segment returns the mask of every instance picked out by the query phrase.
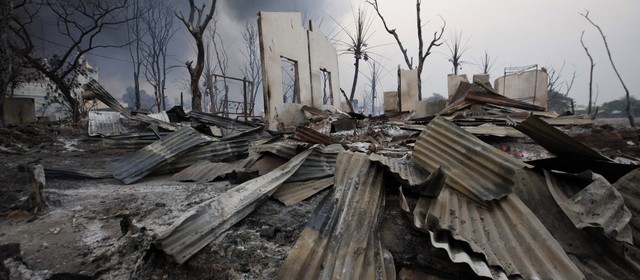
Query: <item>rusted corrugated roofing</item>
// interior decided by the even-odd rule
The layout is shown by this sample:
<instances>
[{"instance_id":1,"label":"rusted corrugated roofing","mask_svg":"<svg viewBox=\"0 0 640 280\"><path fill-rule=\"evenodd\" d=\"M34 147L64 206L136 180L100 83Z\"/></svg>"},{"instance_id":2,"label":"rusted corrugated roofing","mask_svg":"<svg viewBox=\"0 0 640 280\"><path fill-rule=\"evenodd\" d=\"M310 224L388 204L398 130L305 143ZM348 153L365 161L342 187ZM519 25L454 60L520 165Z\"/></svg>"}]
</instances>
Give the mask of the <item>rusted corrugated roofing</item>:
<instances>
[{"instance_id":1,"label":"rusted corrugated roofing","mask_svg":"<svg viewBox=\"0 0 640 280\"><path fill-rule=\"evenodd\" d=\"M582 143L576 140L538 118L539 117L531 116L524 121L519 123L510 123L518 130L530 137L547 150L555 155L560 157L579 158L597 160L610 161L612 160Z\"/></svg>"},{"instance_id":2,"label":"rusted corrugated roofing","mask_svg":"<svg viewBox=\"0 0 640 280\"><path fill-rule=\"evenodd\" d=\"M524 163L485 143L456 125L440 117L436 117L420 135L413 152L413 159L415 163L423 167L429 172L433 172L441 167L447 175L447 184L457 190L479 202L502 198L511 192L511 188L513 184L512 178L514 170L526 167Z\"/></svg>"},{"instance_id":3,"label":"rusted corrugated roofing","mask_svg":"<svg viewBox=\"0 0 640 280\"><path fill-rule=\"evenodd\" d=\"M625 204L628 208L632 214L632 219L630 220L630 224L632 228L632 232L634 244L640 245L640 188L637 187L640 181L640 168L638 168L621 178L612 185L620 192L624 199Z\"/></svg>"},{"instance_id":4,"label":"rusted corrugated roofing","mask_svg":"<svg viewBox=\"0 0 640 280\"><path fill-rule=\"evenodd\" d=\"M142 178L162 165L172 161L178 156L197 146L214 141L190 127L184 127L179 130L169 135L165 138L157 141L139 150L133 154L117 161L109 165L108 170L112 173L114 177L122 181L126 184L132 183Z\"/></svg>"},{"instance_id":5,"label":"rusted corrugated roofing","mask_svg":"<svg viewBox=\"0 0 640 280\"><path fill-rule=\"evenodd\" d=\"M202 146L193 148L185 153L176 157L173 161L155 170L154 173L162 174L167 173L180 171L185 168L199 161L206 160L213 162L227 161L234 158L239 157L248 153L249 146L249 142L243 139L238 139L236 140L211 142Z\"/></svg>"},{"instance_id":6,"label":"rusted corrugated roofing","mask_svg":"<svg viewBox=\"0 0 640 280\"><path fill-rule=\"evenodd\" d=\"M89 113L88 136L95 136L102 135L104 136L117 135L121 134L123 130L122 126L120 122L120 112L110 112L90 111Z\"/></svg>"},{"instance_id":7,"label":"rusted corrugated roofing","mask_svg":"<svg viewBox=\"0 0 640 280\"><path fill-rule=\"evenodd\" d=\"M328 145L332 143L331 137L330 137L310 128L299 126L296 130L292 138L293 139L304 142L315 144L321 144Z\"/></svg>"},{"instance_id":8,"label":"rusted corrugated roofing","mask_svg":"<svg viewBox=\"0 0 640 280\"><path fill-rule=\"evenodd\" d=\"M466 82L461 82L449 105L439 113L443 115L448 115L467 107L477 105L495 105L534 111L545 111L545 108L525 102L512 99L495 93L478 83L470 84ZM474 115L484 115L483 111L485 110L480 107L472 108L475 112Z\"/></svg>"},{"instance_id":9,"label":"rusted corrugated roofing","mask_svg":"<svg viewBox=\"0 0 640 280\"><path fill-rule=\"evenodd\" d=\"M498 201L490 201L490 209L482 208L453 189L445 187L437 198L424 205L418 212L423 213L423 224L428 225L430 230L451 232L456 240L467 242L474 252L484 254L489 265L501 267L508 276L520 275L525 279L585 279L583 275L576 265L572 262L558 242L538 219L515 194L511 194Z\"/></svg>"},{"instance_id":10,"label":"rusted corrugated roofing","mask_svg":"<svg viewBox=\"0 0 640 280\"><path fill-rule=\"evenodd\" d=\"M269 144L255 145L250 147L250 152L255 153L263 153L268 152L281 157L288 159L293 158L295 155L308 148L309 144L296 142L288 142L284 143L273 143Z\"/></svg>"},{"instance_id":11,"label":"rusted corrugated roofing","mask_svg":"<svg viewBox=\"0 0 640 280\"><path fill-rule=\"evenodd\" d=\"M329 187L334 184L334 176L326 177L326 178L308 181L286 183L281 186L276 193L273 194L273 197L277 199L287 206L300 202Z\"/></svg>"},{"instance_id":12,"label":"rusted corrugated roofing","mask_svg":"<svg viewBox=\"0 0 640 280\"><path fill-rule=\"evenodd\" d=\"M597 176L590 184L578 192L574 195L569 194L561 187L559 183L551 173L545 170L545 175L548 188L556 202L577 228L594 227L601 228L607 236L617 240L633 244L631 227L629 225L631 214L625 205L622 195L601 176Z\"/></svg>"},{"instance_id":13,"label":"rusted corrugated roofing","mask_svg":"<svg viewBox=\"0 0 640 280\"><path fill-rule=\"evenodd\" d=\"M333 175L338 155L341 152L345 150L340 144L334 144L324 147L320 146L316 148L294 175L289 178L287 182L303 181L328 177Z\"/></svg>"},{"instance_id":14,"label":"rusted corrugated roofing","mask_svg":"<svg viewBox=\"0 0 640 280\"><path fill-rule=\"evenodd\" d=\"M210 182L216 179L216 178L225 176L235 171L242 171L245 169L232 164L221 162L213 162L206 160L197 162L172 176L172 179L179 181L193 181L205 183Z\"/></svg>"},{"instance_id":15,"label":"rusted corrugated roofing","mask_svg":"<svg viewBox=\"0 0 640 280\"><path fill-rule=\"evenodd\" d=\"M281 184L297 170L312 150L310 149L297 155L288 162L263 176L253 179L237 186L191 209L184 214L164 233L158 238L157 242L160 248L177 262L181 264L230 227L245 217L257 207L259 201L274 193Z\"/></svg>"},{"instance_id":16,"label":"rusted corrugated roofing","mask_svg":"<svg viewBox=\"0 0 640 280\"><path fill-rule=\"evenodd\" d=\"M543 173L528 169L522 169L517 172L514 192L536 216L544 225L546 229L550 232L588 279L636 279L640 272L640 263L637 254L631 254L629 246L623 249L605 236L601 232L576 228L556 202L546 186L546 179ZM564 183L563 188L571 186L575 183ZM556 178L556 180L564 180L564 178Z\"/></svg>"},{"instance_id":17,"label":"rusted corrugated roofing","mask_svg":"<svg viewBox=\"0 0 640 280\"><path fill-rule=\"evenodd\" d=\"M381 166L369 160L365 154L346 152L342 152L338 158L335 175L335 186L332 193L324 197L312 214L307 224L280 270L278 279L395 279L395 267L385 260L392 260L386 250L382 248L378 234L378 220L384 199L384 193L382 183L383 171Z\"/></svg>"},{"instance_id":18,"label":"rusted corrugated roofing","mask_svg":"<svg viewBox=\"0 0 640 280\"><path fill-rule=\"evenodd\" d=\"M196 111L191 111L187 114L191 119L202 123L219 126L219 127L227 129L242 130L248 130L257 127L257 125L251 123L234 120L228 118L215 115L207 113Z\"/></svg>"},{"instance_id":19,"label":"rusted corrugated roofing","mask_svg":"<svg viewBox=\"0 0 640 280\"><path fill-rule=\"evenodd\" d=\"M369 159L373 161L378 162L384 166L389 171L397 177L404 185L409 186L418 186L422 184L426 181L429 176L428 172L419 166L415 165L411 160L402 158L391 158L376 154L377 153L373 153L369 155Z\"/></svg>"}]
</instances>

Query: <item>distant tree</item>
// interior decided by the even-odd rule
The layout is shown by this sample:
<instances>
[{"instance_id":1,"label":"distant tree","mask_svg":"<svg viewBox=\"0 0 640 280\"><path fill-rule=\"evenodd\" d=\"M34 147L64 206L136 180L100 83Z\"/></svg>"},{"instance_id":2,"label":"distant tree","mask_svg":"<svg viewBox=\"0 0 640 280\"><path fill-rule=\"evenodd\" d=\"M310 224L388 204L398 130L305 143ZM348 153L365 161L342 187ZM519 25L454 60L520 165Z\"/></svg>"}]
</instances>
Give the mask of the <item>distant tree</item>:
<instances>
[{"instance_id":1,"label":"distant tree","mask_svg":"<svg viewBox=\"0 0 640 280\"><path fill-rule=\"evenodd\" d=\"M627 104L626 111L630 126L635 127L635 123L634 116L631 109L631 103L630 94L628 89L626 85L622 79L613 61L609 46L603 31L600 26L593 22L589 17L589 11L587 11L583 14L581 14L586 20L598 30L603 40L608 57L614 71L622 85L626 93Z\"/></svg>"},{"instance_id":2,"label":"distant tree","mask_svg":"<svg viewBox=\"0 0 640 280\"><path fill-rule=\"evenodd\" d=\"M148 110L149 111L153 111L156 104L155 98L149 94L143 89L140 89L139 93L140 99L140 109ZM130 109L134 109L135 104L136 100L135 87L130 86L126 88L126 92L122 95L122 99L127 105Z\"/></svg>"},{"instance_id":3,"label":"distant tree","mask_svg":"<svg viewBox=\"0 0 640 280\"><path fill-rule=\"evenodd\" d=\"M575 105L574 99L558 92L554 90L548 92L547 110L555 112L560 114L564 114L567 112L573 114Z\"/></svg>"},{"instance_id":4,"label":"distant tree","mask_svg":"<svg viewBox=\"0 0 640 280\"><path fill-rule=\"evenodd\" d=\"M418 96L421 101L422 80L421 75L426 59L431 53L432 47L437 47L442 45L442 37L446 26L446 22L443 18L443 24L439 32L438 31L434 32L431 42L425 47L422 30L423 26L421 15L421 0L416 0L416 20L418 43L418 64L417 68L418 72L418 86L419 92ZM409 69L414 69L413 58L410 58L395 29L391 29L388 25L380 10L377 0L369 0L366 2L374 8L382 22L387 32L394 37L404 57L405 63Z\"/></svg>"},{"instance_id":5,"label":"distant tree","mask_svg":"<svg viewBox=\"0 0 640 280\"><path fill-rule=\"evenodd\" d=\"M192 96L192 109L198 111L202 111L202 98L200 90L200 81L204 68L205 56L204 35L208 25L214 14L216 6L217 0L211 0L210 10L205 15L206 4L203 3L199 9L193 0L188 0L190 9L188 18L185 18L182 12L176 12L177 19L180 19L194 39L196 44L197 52L197 57L195 67L192 60L185 63L190 76L190 88Z\"/></svg>"},{"instance_id":6,"label":"distant tree","mask_svg":"<svg viewBox=\"0 0 640 280\"><path fill-rule=\"evenodd\" d=\"M145 13L146 5L141 5L141 1L133 1L130 7L131 21L127 22L127 35L128 39L131 43L128 46L130 57L132 61L134 84L134 94L135 96L134 109L140 109L140 73L143 62L142 53L142 42L146 40L145 36L146 32L142 27L142 18Z\"/></svg>"},{"instance_id":7,"label":"distant tree","mask_svg":"<svg viewBox=\"0 0 640 280\"><path fill-rule=\"evenodd\" d=\"M458 76L458 70L461 69L462 64L467 63L461 58L468 49L468 40L464 43L462 37L463 33L454 31L454 33L450 35L450 42L444 41L449 51L448 61L452 63L453 69L453 74Z\"/></svg>"},{"instance_id":8,"label":"distant tree","mask_svg":"<svg viewBox=\"0 0 640 280\"><path fill-rule=\"evenodd\" d=\"M141 16L142 25L146 32L147 39L142 42L142 51L144 59L143 67L146 81L153 87L153 91L156 102L156 106L158 111L167 109L166 103L167 99L165 91L167 75L173 68L167 64L168 47L177 30L172 14L174 9L174 2L167 1L144 0L148 10Z\"/></svg>"},{"instance_id":9,"label":"distant tree","mask_svg":"<svg viewBox=\"0 0 640 280\"><path fill-rule=\"evenodd\" d=\"M261 63L259 55L258 34L256 26L248 23L244 27L242 34L245 47L243 52L244 58L244 62L241 71L244 76L244 78L252 82L252 86L249 90L248 100L249 104L248 112L252 115L254 115L255 104L256 98L261 86L262 82Z\"/></svg>"},{"instance_id":10,"label":"distant tree","mask_svg":"<svg viewBox=\"0 0 640 280\"><path fill-rule=\"evenodd\" d=\"M595 64L593 58L590 53L583 40L584 32L586 31L582 31L580 39L581 44L587 55L590 61L590 66L589 87L589 98L588 103L589 101L587 113L591 114L592 109L593 85L593 78L594 68Z\"/></svg>"},{"instance_id":11,"label":"distant tree","mask_svg":"<svg viewBox=\"0 0 640 280\"><path fill-rule=\"evenodd\" d=\"M603 103L599 108L598 117L623 117L626 113L627 102L630 102L633 109L632 114L635 116L640 116L640 101L632 96L627 100L625 96L619 99Z\"/></svg>"},{"instance_id":12,"label":"distant tree","mask_svg":"<svg viewBox=\"0 0 640 280\"><path fill-rule=\"evenodd\" d=\"M115 47L120 48L126 46L128 42L114 42L101 39L104 30L117 28L129 20L126 16L129 0L92 1L39 0L24 1L14 7L14 15L9 26L13 39L9 41L9 46L21 61L51 81L63 95L65 100L70 106L72 115L75 121L81 118L81 104L73 89L79 85L77 77L80 73L82 66L81 60L86 53L98 49ZM39 36L32 31L41 28L42 20L47 15L55 15L55 36L60 39L56 42L48 40L51 36ZM54 45L46 51L52 55L45 55L35 52L36 46L41 44Z\"/></svg>"}]
</instances>

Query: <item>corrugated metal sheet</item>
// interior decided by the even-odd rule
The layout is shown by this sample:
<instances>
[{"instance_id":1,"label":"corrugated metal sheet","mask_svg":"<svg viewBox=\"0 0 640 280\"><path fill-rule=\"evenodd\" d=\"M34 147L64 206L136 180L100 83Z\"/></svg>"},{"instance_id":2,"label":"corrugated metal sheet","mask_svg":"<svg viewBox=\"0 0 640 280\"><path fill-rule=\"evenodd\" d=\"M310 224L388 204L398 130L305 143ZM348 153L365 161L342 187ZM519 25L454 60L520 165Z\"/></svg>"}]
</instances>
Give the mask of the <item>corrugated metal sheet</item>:
<instances>
[{"instance_id":1,"label":"corrugated metal sheet","mask_svg":"<svg viewBox=\"0 0 640 280\"><path fill-rule=\"evenodd\" d=\"M213 162L206 160L196 163L186 168L180 172L173 175L172 179L179 181L191 181L200 182L204 183L213 181L218 178L225 176L233 172L244 171L244 168L236 166L232 164L221 162Z\"/></svg>"},{"instance_id":2,"label":"corrugated metal sheet","mask_svg":"<svg viewBox=\"0 0 640 280\"><path fill-rule=\"evenodd\" d=\"M562 157L567 157L577 159L587 159L607 161L612 161L610 159L580 142L576 140L538 118L539 117L531 116L521 123L510 123L518 130L530 137L547 150L557 156Z\"/></svg>"},{"instance_id":3,"label":"corrugated metal sheet","mask_svg":"<svg viewBox=\"0 0 640 280\"><path fill-rule=\"evenodd\" d=\"M385 166L385 168L393 174L406 186L418 186L424 184L429 176L428 172L419 166L415 165L411 160L402 158L391 158L376 154L377 153L372 153L369 157L370 160L377 162Z\"/></svg>"},{"instance_id":4,"label":"corrugated metal sheet","mask_svg":"<svg viewBox=\"0 0 640 280\"><path fill-rule=\"evenodd\" d=\"M72 167L59 167L43 166L45 174L48 179L49 177L80 178L97 179L112 178L111 174L105 170L101 169L82 168ZM33 173L33 164L27 164L18 166L18 171L23 172Z\"/></svg>"},{"instance_id":5,"label":"corrugated metal sheet","mask_svg":"<svg viewBox=\"0 0 640 280\"><path fill-rule=\"evenodd\" d=\"M290 177L286 182L292 182L303 181L333 176L337 158L340 152L344 151L344 148L338 144L334 144L324 147L317 147L298 170L295 174Z\"/></svg>"},{"instance_id":6,"label":"corrugated metal sheet","mask_svg":"<svg viewBox=\"0 0 640 280\"><path fill-rule=\"evenodd\" d=\"M556 202L577 228L594 227L601 228L607 236L617 240L633 244L631 227L629 225L631 214L625 205L622 195L601 176L597 176L592 183L578 192L574 195L567 194L559 184L559 183L551 173L545 170L545 175L548 188Z\"/></svg>"},{"instance_id":7,"label":"corrugated metal sheet","mask_svg":"<svg viewBox=\"0 0 640 280\"><path fill-rule=\"evenodd\" d=\"M571 221L557 204L546 186L546 177L541 173L534 170L524 169L517 172L514 192L539 219L559 243L588 279L636 279L640 272L640 267L637 256L635 260L631 257L627 248L623 249L618 245L614 244L600 232L576 228Z\"/></svg>"},{"instance_id":8,"label":"corrugated metal sheet","mask_svg":"<svg viewBox=\"0 0 640 280\"><path fill-rule=\"evenodd\" d=\"M638 168L621 178L612 185L620 192L624 199L625 204L628 208L632 214L632 218L630 221L630 225L632 229L633 240L636 245L640 245L640 188L637 187L640 181L640 168Z\"/></svg>"},{"instance_id":9,"label":"corrugated metal sheet","mask_svg":"<svg viewBox=\"0 0 640 280\"><path fill-rule=\"evenodd\" d=\"M239 121L224 117L202 112L196 111L190 111L187 115L193 120L195 120L201 123L210 124L218 126L222 128L228 129L241 130L249 130L258 126L252 123Z\"/></svg>"},{"instance_id":10,"label":"corrugated metal sheet","mask_svg":"<svg viewBox=\"0 0 640 280\"><path fill-rule=\"evenodd\" d=\"M150 124L155 125L166 130L173 131L177 129L173 124L163 121L152 118L146 115L133 115L125 108L95 80L94 79L89 82L85 86L92 90L96 98L104 103L111 108L121 113L124 117L138 121Z\"/></svg>"},{"instance_id":11,"label":"corrugated metal sheet","mask_svg":"<svg viewBox=\"0 0 640 280\"><path fill-rule=\"evenodd\" d=\"M511 194L500 200L490 202L490 210L481 207L452 189L445 187L437 199L433 199L418 212L424 213L423 224L428 225L430 230L437 232L442 231L450 231L456 240L467 242L474 252L484 254L489 265L501 267L508 276L520 275L525 279L585 279L583 275L576 265L572 262L558 242L538 219L515 194Z\"/></svg>"},{"instance_id":12,"label":"corrugated metal sheet","mask_svg":"<svg viewBox=\"0 0 640 280\"><path fill-rule=\"evenodd\" d=\"M213 162L227 161L247 154L249 149L249 142L243 139L236 139L238 140L224 141L218 141L203 145L203 146L193 148L185 153L176 157L173 161L155 170L154 173L163 174L181 171L183 169L199 161L206 160Z\"/></svg>"},{"instance_id":13,"label":"corrugated metal sheet","mask_svg":"<svg viewBox=\"0 0 640 280\"><path fill-rule=\"evenodd\" d=\"M153 113L146 115L149 116L151 118L155 119L168 123L170 123L170 120L168 116L166 111L163 111L158 113Z\"/></svg>"},{"instance_id":14,"label":"corrugated metal sheet","mask_svg":"<svg viewBox=\"0 0 640 280\"><path fill-rule=\"evenodd\" d=\"M108 170L112 173L114 177L122 181L126 184L130 184L142 178L162 165L175 160L176 156L180 155L197 146L213 141L212 139L205 136L190 127L184 127L179 130L167 136L167 137L141 149L129 156L119 160L109 165Z\"/></svg>"},{"instance_id":15,"label":"corrugated metal sheet","mask_svg":"<svg viewBox=\"0 0 640 280\"><path fill-rule=\"evenodd\" d=\"M369 160L365 154L346 152L342 152L338 158L335 175L335 186L333 192L323 198L309 219L308 223L281 268L279 274L278 279L382 279L395 278L395 270L392 264L384 262L385 251L382 247L377 231L379 214L383 206L384 194L382 183L383 171L381 166Z\"/></svg>"},{"instance_id":16,"label":"corrugated metal sheet","mask_svg":"<svg viewBox=\"0 0 640 280\"><path fill-rule=\"evenodd\" d=\"M457 190L479 202L502 198L511 192L511 188L513 184L512 178L514 170L526 167L524 163L485 143L456 125L440 117L436 117L420 135L413 152L413 159L415 163L423 167L429 172L433 172L440 167L444 170L447 176L447 184Z\"/></svg>"},{"instance_id":17,"label":"corrugated metal sheet","mask_svg":"<svg viewBox=\"0 0 640 280\"><path fill-rule=\"evenodd\" d=\"M464 130L472 134L477 135L484 135L502 137L524 138L527 136L519 131L518 131L512 127L504 126L498 126L494 124L483 124L479 126L467 126L463 127Z\"/></svg>"},{"instance_id":18,"label":"corrugated metal sheet","mask_svg":"<svg viewBox=\"0 0 640 280\"><path fill-rule=\"evenodd\" d=\"M283 165L263 176L251 180L237 186L191 209L184 214L164 233L158 238L157 242L160 248L177 262L181 264L237 222L245 217L257 207L258 202L273 194L282 183L297 170L312 150L310 149L301 153Z\"/></svg>"},{"instance_id":19,"label":"corrugated metal sheet","mask_svg":"<svg viewBox=\"0 0 640 280\"><path fill-rule=\"evenodd\" d=\"M333 185L334 183L334 177L332 176L321 179L309 181L287 183L283 184L273 196L287 206L292 205L304 200L325 189Z\"/></svg>"},{"instance_id":20,"label":"corrugated metal sheet","mask_svg":"<svg viewBox=\"0 0 640 280\"><path fill-rule=\"evenodd\" d=\"M330 145L332 142L331 137L330 137L310 128L299 126L296 130L292 138L293 139L304 142L315 144L319 144Z\"/></svg>"},{"instance_id":21,"label":"corrugated metal sheet","mask_svg":"<svg viewBox=\"0 0 640 280\"><path fill-rule=\"evenodd\" d=\"M251 153L266 153L266 152L288 159L292 158L299 153L303 151L309 147L309 144L302 143L296 142L287 142L283 143L276 143L257 145L251 146L249 149Z\"/></svg>"},{"instance_id":22,"label":"corrugated metal sheet","mask_svg":"<svg viewBox=\"0 0 640 280\"><path fill-rule=\"evenodd\" d=\"M100 135L105 136L117 135L122 134L123 128L120 122L120 112L110 112L90 111L89 113L88 136L96 136Z\"/></svg>"},{"instance_id":23,"label":"corrugated metal sheet","mask_svg":"<svg viewBox=\"0 0 640 280\"><path fill-rule=\"evenodd\" d=\"M465 243L454 239L451 235L444 232L437 234L429 230L425 224L425 213L420 212L428 208L429 199L425 198L419 198L413 212L410 208L409 204L403 192L403 188L400 188L400 207L410 222L411 226L429 235L432 245L437 248L444 249L447 253L450 259L455 263L465 263L479 276L497 279L502 277L493 277L499 274L496 270L494 274L482 255L468 250L469 246Z\"/></svg>"}]
</instances>

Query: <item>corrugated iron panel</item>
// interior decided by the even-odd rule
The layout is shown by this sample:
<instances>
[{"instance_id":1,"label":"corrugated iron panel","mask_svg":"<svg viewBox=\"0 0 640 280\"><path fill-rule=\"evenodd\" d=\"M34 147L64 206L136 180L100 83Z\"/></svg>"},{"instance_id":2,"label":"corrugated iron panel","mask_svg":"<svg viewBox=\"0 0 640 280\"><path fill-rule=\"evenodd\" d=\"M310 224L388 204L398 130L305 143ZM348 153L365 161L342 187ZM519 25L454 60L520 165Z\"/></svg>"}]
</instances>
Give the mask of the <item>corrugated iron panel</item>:
<instances>
[{"instance_id":1,"label":"corrugated iron panel","mask_svg":"<svg viewBox=\"0 0 640 280\"><path fill-rule=\"evenodd\" d=\"M299 126L296 130L292 138L293 139L304 142L315 144L319 144L330 145L332 141L331 137L330 137L310 128Z\"/></svg>"},{"instance_id":2,"label":"corrugated iron panel","mask_svg":"<svg viewBox=\"0 0 640 280\"><path fill-rule=\"evenodd\" d=\"M545 176L549 190L556 202L577 228L594 227L601 228L607 236L617 240L633 244L631 227L629 225L631 214L625 205L622 195L601 176L597 176L592 183L578 192L574 196L566 193L552 174L545 170Z\"/></svg>"},{"instance_id":3,"label":"corrugated iron panel","mask_svg":"<svg viewBox=\"0 0 640 280\"><path fill-rule=\"evenodd\" d=\"M163 174L180 171L185 168L199 161L206 160L213 162L227 161L247 154L249 149L249 142L243 139L236 139L238 140L224 141L218 141L203 145L203 146L193 148L185 153L176 157L173 161L155 170L154 173Z\"/></svg>"},{"instance_id":4,"label":"corrugated iron panel","mask_svg":"<svg viewBox=\"0 0 640 280\"><path fill-rule=\"evenodd\" d=\"M84 86L92 90L96 98L104 103L111 108L121 113L124 117L138 121L150 124L155 125L166 130L173 131L177 129L173 124L163 121L152 118L146 115L133 115L125 108L110 94L95 80L92 80Z\"/></svg>"},{"instance_id":5,"label":"corrugated iron panel","mask_svg":"<svg viewBox=\"0 0 640 280\"><path fill-rule=\"evenodd\" d=\"M321 179L309 181L287 183L283 184L273 196L287 206L292 205L304 200L325 189L333 185L334 183L334 177L332 176Z\"/></svg>"},{"instance_id":6,"label":"corrugated iron panel","mask_svg":"<svg viewBox=\"0 0 640 280\"><path fill-rule=\"evenodd\" d=\"M303 181L327 177L333 175L337 159L340 152L344 151L344 148L338 144L334 144L324 147L317 147L298 170L295 174L290 177L286 182L292 182Z\"/></svg>"},{"instance_id":7,"label":"corrugated iron panel","mask_svg":"<svg viewBox=\"0 0 640 280\"><path fill-rule=\"evenodd\" d=\"M191 181L200 182L204 183L213 181L219 177L222 177L235 171L242 171L245 169L228 163L220 162L213 162L206 160L196 163L186 168L180 172L173 175L172 179L179 181Z\"/></svg>"},{"instance_id":8,"label":"corrugated iron panel","mask_svg":"<svg viewBox=\"0 0 640 280\"><path fill-rule=\"evenodd\" d=\"M526 138L526 135L512 127L504 126L498 126L494 124L483 124L479 126L467 126L463 127L464 130L472 134L477 135L485 135L501 137Z\"/></svg>"},{"instance_id":9,"label":"corrugated iron panel","mask_svg":"<svg viewBox=\"0 0 640 280\"><path fill-rule=\"evenodd\" d=\"M630 222L632 229L633 240L636 245L640 245L640 188L638 187L640 180L640 168L638 168L616 181L613 185L621 194L624 198L624 202L632 214L632 218Z\"/></svg>"},{"instance_id":10,"label":"corrugated iron panel","mask_svg":"<svg viewBox=\"0 0 640 280\"><path fill-rule=\"evenodd\" d=\"M255 209L260 201L273 194L282 183L297 170L312 150L310 149L294 157L290 161L265 175L251 180L237 186L191 209L184 214L164 233L158 238L157 242L160 248L177 262L181 264L237 222L245 217Z\"/></svg>"},{"instance_id":11,"label":"corrugated iron panel","mask_svg":"<svg viewBox=\"0 0 640 280\"><path fill-rule=\"evenodd\" d=\"M409 186L418 186L424 184L428 177L429 177L429 173L422 168L414 164L411 160L402 158L391 158L373 153L369 157L370 160L381 163L385 168L396 176L404 185Z\"/></svg>"},{"instance_id":12,"label":"corrugated iron panel","mask_svg":"<svg viewBox=\"0 0 640 280\"><path fill-rule=\"evenodd\" d=\"M447 184L457 190L479 202L502 198L511 192L511 188L513 184L512 178L514 170L526 167L524 163L485 143L456 125L440 117L436 117L420 135L413 152L413 159L415 163L423 167L429 172L433 172L440 167L444 170L447 176Z\"/></svg>"},{"instance_id":13,"label":"corrugated iron panel","mask_svg":"<svg viewBox=\"0 0 640 280\"><path fill-rule=\"evenodd\" d=\"M192 119L197 121L201 123L210 124L218 126L222 128L238 130L248 130L256 127L257 125L248 122L244 122L236 120L203 112L195 111L190 111L187 115Z\"/></svg>"},{"instance_id":14,"label":"corrugated iron panel","mask_svg":"<svg viewBox=\"0 0 640 280\"><path fill-rule=\"evenodd\" d=\"M391 270L392 264L384 262L385 251L381 245L377 230L379 214L382 208L384 199L384 190L382 186L383 171L381 166L369 160L365 154L346 152L342 152L338 158L335 175L335 186L332 193L324 197L312 214L307 224L280 270L278 279L386 279L390 277L395 277L395 269Z\"/></svg>"},{"instance_id":15,"label":"corrugated iron panel","mask_svg":"<svg viewBox=\"0 0 640 280\"><path fill-rule=\"evenodd\" d=\"M559 243L588 279L636 279L640 272L640 266L637 258L630 258L628 250L621 248L605 237L603 233L576 228L571 221L557 204L546 186L546 180L545 175L534 170L524 169L517 172L514 192L538 218Z\"/></svg>"},{"instance_id":16,"label":"corrugated iron panel","mask_svg":"<svg viewBox=\"0 0 640 280\"><path fill-rule=\"evenodd\" d=\"M281 157L288 159L293 158L294 156L308 148L309 145L305 143L293 142L287 142L283 143L278 143L266 144L251 146L249 149L251 153L263 153L268 152Z\"/></svg>"},{"instance_id":17,"label":"corrugated iron panel","mask_svg":"<svg viewBox=\"0 0 640 280\"><path fill-rule=\"evenodd\" d=\"M90 111L89 113L88 136L96 136L100 135L105 136L117 135L122 134L123 128L120 122L120 112L108 112Z\"/></svg>"},{"instance_id":18,"label":"corrugated iron panel","mask_svg":"<svg viewBox=\"0 0 640 280\"><path fill-rule=\"evenodd\" d=\"M612 161L610 159L580 142L576 140L538 118L539 117L531 116L521 123L510 123L518 130L530 137L539 144L555 155L561 157L578 158L607 161Z\"/></svg>"},{"instance_id":19,"label":"corrugated iron panel","mask_svg":"<svg viewBox=\"0 0 640 280\"><path fill-rule=\"evenodd\" d=\"M167 137L141 149L129 156L119 160L109 165L108 170L112 173L114 177L122 181L126 184L132 183L142 178L162 165L172 161L178 156L199 145L214 141L212 139L205 136L190 127L184 127L179 130L167 136Z\"/></svg>"},{"instance_id":20,"label":"corrugated iron panel","mask_svg":"<svg viewBox=\"0 0 640 280\"><path fill-rule=\"evenodd\" d=\"M153 113L146 115L148 116L154 119L155 119L168 123L170 123L170 120L165 110L161 112L157 113Z\"/></svg>"},{"instance_id":21,"label":"corrugated iron panel","mask_svg":"<svg viewBox=\"0 0 640 280\"><path fill-rule=\"evenodd\" d=\"M481 207L452 189L445 187L437 199L434 199L418 212L425 213L424 224L434 231L450 231L455 239L467 242L474 252L484 254L489 265L501 267L508 276L520 275L525 279L585 279L583 275L576 265L572 262L558 242L538 219L515 194L511 194L500 200L490 202L490 210Z\"/></svg>"}]
</instances>

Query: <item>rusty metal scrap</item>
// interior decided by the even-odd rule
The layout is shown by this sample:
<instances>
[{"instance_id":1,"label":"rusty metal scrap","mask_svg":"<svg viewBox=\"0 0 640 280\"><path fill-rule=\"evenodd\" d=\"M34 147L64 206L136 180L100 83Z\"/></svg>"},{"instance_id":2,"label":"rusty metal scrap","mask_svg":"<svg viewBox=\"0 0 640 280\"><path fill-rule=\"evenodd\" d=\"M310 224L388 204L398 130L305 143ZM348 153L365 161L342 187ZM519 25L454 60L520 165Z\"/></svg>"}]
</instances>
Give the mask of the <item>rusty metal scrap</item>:
<instances>
[{"instance_id":1,"label":"rusty metal scrap","mask_svg":"<svg viewBox=\"0 0 640 280\"><path fill-rule=\"evenodd\" d=\"M414 162L424 168L429 172L434 172L437 168L442 168L446 172L448 185L480 203L504 197L510 193L513 184L512 177L515 170L523 168L526 164L485 143L456 125L440 117L435 117L421 134L415 145L413 156Z\"/></svg>"},{"instance_id":2,"label":"rusty metal scrap","mask_svg":"<svg viewBox=\"0 0 640 280\"><path fill-rule=\"evenodd\" d=\"M334 183L334 176L308 181L294 182L288 183L284 183L273 196L287 206L300 202L333 185Z\"/></svg>"},{"instance_id":3,"label":"rusty metal scrap","mask_svg":"<svg viewBox=\"0 0 640 280\"><path fill-rule=\"evenodd\" d=\"M312 150L312 148L297 155L285 164L262 176L251 180L237 186L212 199L206 201L186 212L165 232L158 238L157 243L160 248L178 263L184 262L233 225L245 217L255 209L260 201L274 193L282 183L298 169Z\"/></svg>"},{"instance_id":4,"label":"rusty metal scrap","mask_svg":"<svg viewBox=\"0 0 640 280\"><path fill-rule=\"evenodd\" d=\"M319 144L330 145L332 142L331 137L327 136L307 127L300 126L296 128L294 135L293 134L292 139L304 142L315 144Z\"/></svg>"},{"instance_id":5,"label":"rusty metal scrap","mask_svg":"<svg viewBox=\"0 0 640 280\"><path fill-rule=\"evenodd\" d=\"M390 254L381 245L377 230L379 214L382 208L384 199L384 193L382 185L382 167L368 159L364 154L348 152L344 152L339 155L336 168L334 192L324 197L311 216L308 223L281 268L279 274L278 279L395 279L395 269L392 263L392 258L383 256Z\"/></svg>"},{"instance_id":6,"label":"rusty metal scrap","mask_svg":"<svg viewBox=\"0 0 640 280\"><path fill-rule=\"evenodd\" d=\"M206 160L196 163L173 175L172 179L179 181L191 181L200 182L204 183L213 181L218 178L225 176L233 172L244 171L244 168L232 164L221 162L213 162Z\"/></svg>"}]
</instances>

